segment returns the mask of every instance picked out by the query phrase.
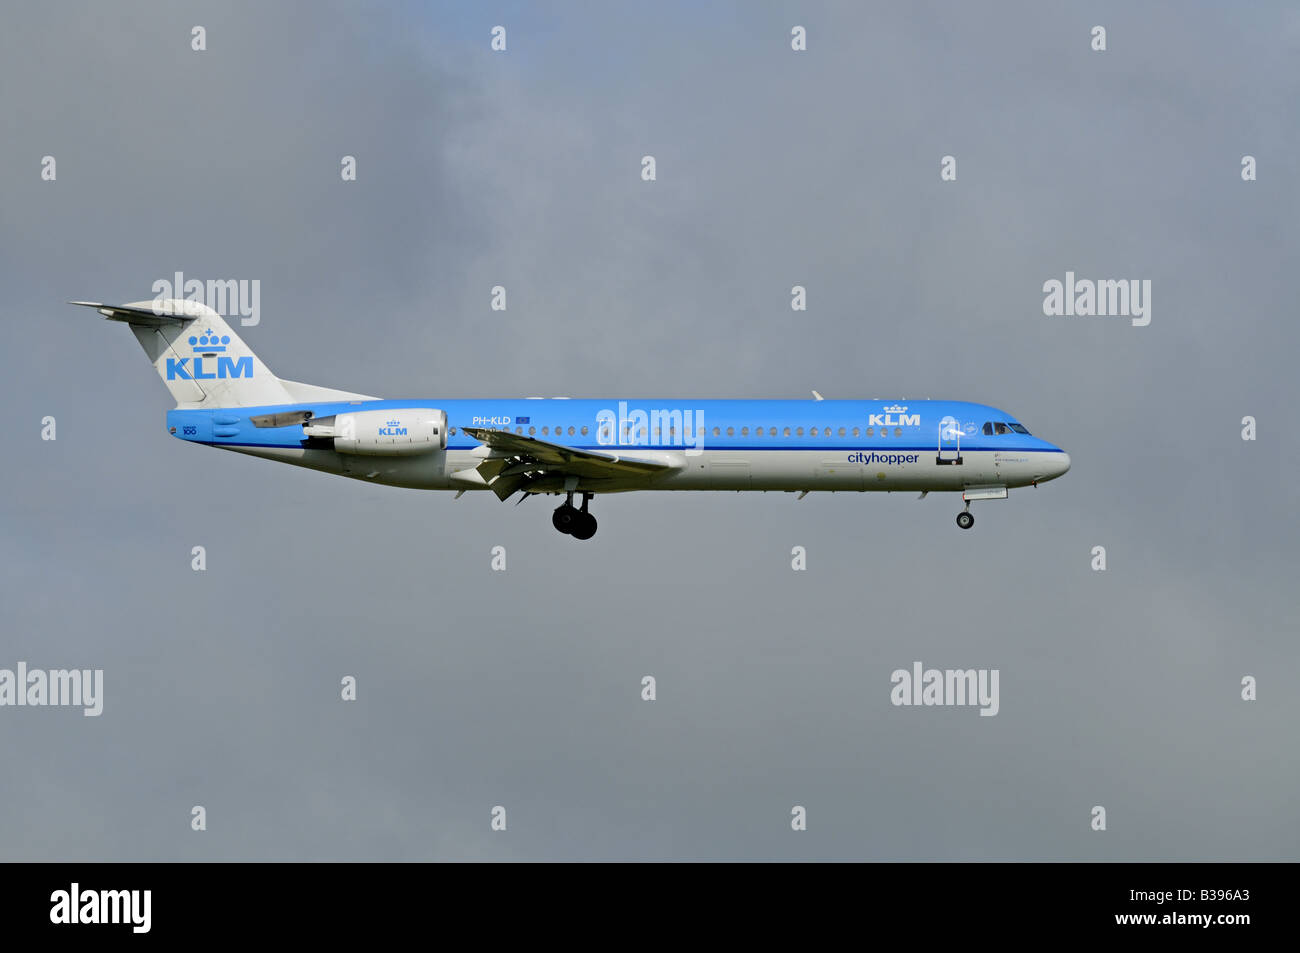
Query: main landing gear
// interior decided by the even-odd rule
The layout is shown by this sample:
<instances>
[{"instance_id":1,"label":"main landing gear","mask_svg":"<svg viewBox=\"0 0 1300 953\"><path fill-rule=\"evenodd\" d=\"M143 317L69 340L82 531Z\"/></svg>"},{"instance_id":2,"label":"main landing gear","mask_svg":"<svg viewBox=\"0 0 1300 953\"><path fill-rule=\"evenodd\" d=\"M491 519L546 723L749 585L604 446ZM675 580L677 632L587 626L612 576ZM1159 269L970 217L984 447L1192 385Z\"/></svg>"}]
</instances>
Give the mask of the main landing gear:
<instances>
[{"instance_id":1,"label":"main landing gear","mask_svg":"<svg viewBox=\"0 0 1300 953\"><path fill-rule=\"evenodd\" d=\"M580 510L573 505L573 492L569 491L565 502L554 510L552 519L554 527L559 531L580 540L590 539L597 532L597 520L588 510L588 504L594 494L584 493Z\"/></svg>"},{"instance_id":2,"label":"main landing gear","mask_svg":"<svg viewBox=\"0 0 1300 953\"><path fill-rule=\"evenodd\" d=\"M957 515L956 520L958 526L963 529L970 529L974 523L974 518L970 511L970 501L966 502L965 510Z\"/></svg>"}]
</instances>

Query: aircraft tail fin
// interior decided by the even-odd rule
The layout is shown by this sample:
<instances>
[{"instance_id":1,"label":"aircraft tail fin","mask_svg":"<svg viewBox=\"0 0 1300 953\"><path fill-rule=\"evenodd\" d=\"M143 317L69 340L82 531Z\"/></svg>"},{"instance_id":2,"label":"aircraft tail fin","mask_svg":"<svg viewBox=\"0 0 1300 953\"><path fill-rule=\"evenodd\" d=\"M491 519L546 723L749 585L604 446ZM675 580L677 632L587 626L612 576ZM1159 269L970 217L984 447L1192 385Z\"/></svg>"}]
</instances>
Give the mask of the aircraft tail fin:
<instances>
[{"instance_id":1,"label":"aircraft tail fin","mask_svg":"<svg viewBox=\"0 0 1300 953\"><path fill-rule=\"evenodd\" d=\"M117 305L78 301L69 303L94 308L108 319L127 323L179 407L231 407L287 404L295 400L282 381L271 372L217 312L201 303L174 298Z\"/></svg>"}]
</instances>

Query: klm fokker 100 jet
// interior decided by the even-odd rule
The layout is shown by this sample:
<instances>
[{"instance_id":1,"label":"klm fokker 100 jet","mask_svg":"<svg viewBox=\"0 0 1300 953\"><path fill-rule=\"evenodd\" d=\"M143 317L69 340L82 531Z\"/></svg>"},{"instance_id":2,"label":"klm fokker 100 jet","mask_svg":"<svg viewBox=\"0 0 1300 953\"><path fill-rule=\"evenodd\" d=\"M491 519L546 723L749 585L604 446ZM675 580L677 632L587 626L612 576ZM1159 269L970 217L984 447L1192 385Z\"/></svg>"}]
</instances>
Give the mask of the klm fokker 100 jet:
<instances>
[{"instance_id":1,"label":"klm fokker 100 jet","mask_svg":"<svg viewBox=\"0 0 1300 953\"><path fill-rule=\"evenodd\" d=\"M579 539L591 539L598 525L587 507L596 494L642 490L867 491L960 492L965 504L956 521L964 530L973 526L970 501L1007 498L1009 488L1030 486L1056 478L1070 469L1070 458L1062 449L1034 436L1011 415L986 405L947 401L821 400L746 400L656 401L545 399L388 400L276 378L214 309L193 301L162 299L116 306L76 301L130 327L178 404L167 415L168 432L180 439L389 486L458 491L487 490L503 501L515 495L564 494L566 500L552 513L555 529Z\"/></svg>"}]
</instances>

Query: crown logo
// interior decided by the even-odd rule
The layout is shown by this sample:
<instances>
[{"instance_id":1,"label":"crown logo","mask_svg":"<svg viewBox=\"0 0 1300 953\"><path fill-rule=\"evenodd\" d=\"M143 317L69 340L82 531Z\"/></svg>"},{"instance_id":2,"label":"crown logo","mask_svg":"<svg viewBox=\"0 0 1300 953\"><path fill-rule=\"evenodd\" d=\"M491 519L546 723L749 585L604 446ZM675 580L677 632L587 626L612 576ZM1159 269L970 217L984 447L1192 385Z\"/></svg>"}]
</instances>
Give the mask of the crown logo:
<instances>
[{"instance_id":1,"label":"crown logo","mask_svg":"<svg viewBox=\"0 0 1300 953\"><path fill-rule=\"evenodd\" d=\"M207 353L218 352L225 352L230 340L230 335L221 336L209 329L201 335L191 335L188 340L192 348L196 352L202 351Z\"/></svg>"},{"instance_id":2,"label":"crown logo","mask_svg":"<svg viewBox=\"0 0 1300 953\"><path fill-rule=\"evenodd\" d=\"M884 413L902 413L906 411L907 407L903 405L893 405L884 407Z\"/></svg>"}]
</instances>

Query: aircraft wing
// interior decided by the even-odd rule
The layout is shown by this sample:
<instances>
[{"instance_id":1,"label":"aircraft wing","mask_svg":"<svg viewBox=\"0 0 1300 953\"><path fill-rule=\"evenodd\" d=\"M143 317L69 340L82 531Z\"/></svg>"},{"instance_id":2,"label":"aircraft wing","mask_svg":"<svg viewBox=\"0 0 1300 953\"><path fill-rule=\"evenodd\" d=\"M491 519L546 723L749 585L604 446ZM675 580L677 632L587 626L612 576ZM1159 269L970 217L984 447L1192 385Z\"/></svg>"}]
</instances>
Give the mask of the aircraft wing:
<instances>
[{"instance_id":1,"label":"aircraft wing","mask_svg":"<svg viewBox=\"0 0 1300 953\"><path fill-rule=\"evenodd\" d=\"M614 453L570 447L536 438L488 428L462 427L463 432L482 442L493 453L475 469L499 498L504 500L518 490L525 490L539 482L555 483L565 477L577 477L583 479L608 479L644 476L677 468L681 463L671 454L650 451L642 453Z\"/></svg>"}]
</instances>

